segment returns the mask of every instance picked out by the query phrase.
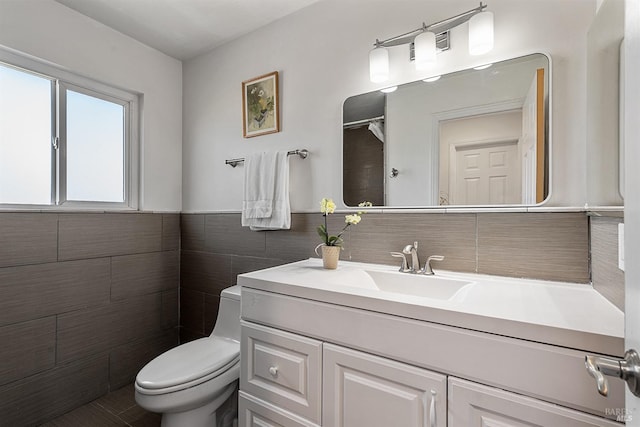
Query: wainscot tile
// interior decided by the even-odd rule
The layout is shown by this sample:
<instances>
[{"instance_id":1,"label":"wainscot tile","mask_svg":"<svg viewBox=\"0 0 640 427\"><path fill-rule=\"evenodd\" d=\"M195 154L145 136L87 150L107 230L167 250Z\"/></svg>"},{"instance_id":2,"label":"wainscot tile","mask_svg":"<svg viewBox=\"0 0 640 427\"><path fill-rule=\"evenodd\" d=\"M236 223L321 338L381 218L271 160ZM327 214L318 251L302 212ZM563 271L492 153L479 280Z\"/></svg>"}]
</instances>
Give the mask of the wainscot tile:
<instances>
[{"instance_id":1,"label":"wainscot tile","mask_svg":"<svg viewBox=\"0 0 640 427\"><path fill-rule=\"evenodd\" d=\"M0 213L0 236L2 236L2 245L0 245L0 267L53 262L57 261L58 214L28 213Z\"/></svg>"},{"instance_id":2,"label":"wainscot tile","mask_svg":"<svg viewBox=\"0 0 640 427\"><path fill-rule=\"evenodd\" d=\"M108 258L65 262L28 266L0 268L0 325L23 321L108 303L109 299L110 262Z\"/></svg>"},{"instance_id":3,"label":"wainscot tile","mask_svg":"<svg viewBox=\"0 0 640 427\"><path fill-rule=\"evenodd\" d=\"M618 268L618 224L623 220L618 218L605 218L591 217L591 258L592 280L594 288L620 309L624 312L624 301L625 291L624 272Z\"/></svg>"},{"instance_id":4,"label":"wainscot tile","mask_svg":"<svg viewBox=\"0 0 640 427\"><path fill-rule=\"evenodd\" d=\"M237 283L237 275L240 274L285 264L289 262L281 259L261 258L256 257L234 256L232 259L232 278L234 284Z\"/></svg>"},{"instance_id":5,"label":"wainscot tile","mask_svg":"<svg viewBox=\"0 0 640 427\"><path fill-rule=\"evenodd\" d=\"M112 275L111 296L113 300L123 299L132 296L158 292L179 287L179 251L167 251L112 257Z\"/></svg>"},{"instance_id":6,"label":"wainscot tile","mask_svg":"<svg viewBox=\"0 0 640 427\"><path fill-rule=\"evenodd\" d=\"M61 214L59 218L59 243L58 256L60 260L79 259L130 254L160 251L162 244L162 214L135 214L131 213L121 214L114 214Z\"/></svg>"},{"instance_id":7,"label":"wainscot tile","mask_svg":"<svg viewBox=\"0 0 640 427\"><path fill-rule=\"evenodd\" d=\"M525 213L514 214L508 213L478 214L478 272L488 274L585 283L589 283L588 246L588 222L585 213Z\"/></svg>"},{"instance_id":8,"label":"wainscot tile","mask_svg":"<svg viewBox=\"0 0 640 427\"><path fill-rule=\"evenodd\" d=\"M162 214L162 250L167 251L180 250L180 214L176 213L177 214Z\"/></svg>"},{"instance_id":9,"label":"wainscot tile","mask_svg":"<svg viewBox=\"0 0 640 427\"><path fill-rule=\"evenodd\" d=\"M65 413L78 406L90 402L107 393L108 389L108 357L104 355L61 366L0 387L0 426L5 427L38 425Z\"/></svg>"},{"instance_id":10,"label":"wainscot tile","mask_svg":"<svg viewBox=\"0 0 640 427\"><path fill-rule=\"evenodd\" d=\"M0 327L0 342L5 343L0 348L0 385L8 383L51 368L55 365L55 341L56 319L54 315L49 317Z\"/></svg>"},{"instance_id":11,"label":"wainscot tile","mask_svg":"<svg viewBox=\"0 0 640 427\"><path fill-rule=\"evenodd\" d=\"M161 332L161 298L159 294L152 294L139 297L132 297L124 301L111 303L107 306L93 309L76 311L58 316L57 351L57 363L81 358L107 350L115 346L156 335Z\"/></svg>"},{"instance_id":12,"label":"wainscot tile","mask_svg":"<svg viewBox=\"0 0 640 427\"><path fill-rule=\"evenodd\" d=\"M436 214L373 214L364 214L358 226L351 227L346 234L345 249L341 255L341 259L396 265L400 265L399 259L391 257L390 252L399 252L407 245L417 241L419 258L423 264L430 255L443 255L445 259L432 265L434 269L447 269L464 272L474 272L476 268L476 218L474 214L458 214L454 215Z\"/></svg>"},{"instance_id":13,"label":"wainscot tile","mask_svg":"<svg viewBox=\"0 0 640 427\"><path fill-rule=\"evenodd\" d=\"M203 251L205 248L205 214L181 214L180 219L181 243L181 250L196 251Z\"/></svg>"},{"instance_id":14,"label":"wainscot tile","mask_svg":"<svg viewBox=\"0 0 640 427\"><path fill-rule=\"evenodd\" d=\"M265 250L265 232L260 232L252 231L247 227L241 227L241 214L208 214L205 218L205 250L212 253L229 254L253 256L264 256Z\"/></svg>"},{"instance_id":15,"label":"wainscot tile","mask_svg":"<svg viewBox=\"0 0 640 427\"><path fill-rule=\"evenodd\" d=\"M182 288L184 289L180 289L181 312L181 326L194 332L202 334L204 333L204 308L205 294L201 292Z\"/></svg>"},{"instance_id":16,"label":"wainscot tile","mask_svg":"<svg viewBox=\"0 0 640 427\"><path fill-rule=\"evenodd\" d=\"M137 341L124 344L111 350L109 356L109 382L112 390L117 389L133 382L137 374L144 365L157 356L170 349L178 345L178 329L173 329L164 332L160 335L153 336ZM99 401L100 404L106 405L109 403L104 401ZM109 407L112 409L113 401ZM127 408L120 408L124 411Z\"/></svg>"},{"instance_id":17,"label":"wainscot tile","mask_svg":"<svg viewBox=\"0 0 640 427\"><path fill-rule=\"evenodd\" d=\"M219 294L221 290L232 285L234 281L231 274L231 264L232 256L202 252L186 251L182 251L181 256L181 288L186 288L212 294Z\"/></svg>"},{"instance_id":18,"label":"wainscot tile","mask_svg":"<svg viewBox=\"0 0 640 427\"><path fill-rule=\"evenodd\" d=\"M283 260L287 262L297 261L315 256L314 249L321 241L315 229L323 222L323 218L321 214L309 214L300 213L292 215L291 230L266 231L266 258ZM333 230L339 231L344 224L344 217L340 220L336 220L335 216L330 215L328 218L331 224L330 231L334 234Z\"/></svg>"}]
</instances>

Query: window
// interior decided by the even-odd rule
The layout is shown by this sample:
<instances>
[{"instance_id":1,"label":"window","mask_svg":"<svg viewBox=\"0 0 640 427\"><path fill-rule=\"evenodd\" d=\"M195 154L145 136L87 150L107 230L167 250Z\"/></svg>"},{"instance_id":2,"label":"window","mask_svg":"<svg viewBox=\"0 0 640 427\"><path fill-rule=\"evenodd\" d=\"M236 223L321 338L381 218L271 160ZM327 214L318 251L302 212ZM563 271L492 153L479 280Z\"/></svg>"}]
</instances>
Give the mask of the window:
<instances>
[{"instance_id":1,"label":"window","mask_svg":"<svg viewBox=\"0 0 640 427\"><path fill-rule=\"evenodd\" d=\"M0 205L6 207L30 205L34 207L52 206L74 208L137 208L137 96L132 94L5 51L0 50Z\"/></svg>"}]
</instances>

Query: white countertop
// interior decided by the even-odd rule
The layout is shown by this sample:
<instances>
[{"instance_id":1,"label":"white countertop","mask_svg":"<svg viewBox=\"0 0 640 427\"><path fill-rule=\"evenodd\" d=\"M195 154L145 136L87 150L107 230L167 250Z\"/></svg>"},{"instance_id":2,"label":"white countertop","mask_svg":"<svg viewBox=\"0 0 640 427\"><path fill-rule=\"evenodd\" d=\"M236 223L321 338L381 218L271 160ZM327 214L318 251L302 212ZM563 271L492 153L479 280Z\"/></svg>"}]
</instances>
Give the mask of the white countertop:
<instances>
[{"instance_id":1,"label":"white countertop","mask_svg":"<svg viewBox=\"0 0 640 427\"><path fill-rule=\"evenodd\" d=\"M404 276L410 273L398 273L396 266L340 261L337 271L323 269L321 259L311 259L239 275L238 285L298 297L453 326L614 356L622 356L624 352L624 315L621 311L589 285L513 278L435 270L436 277L472 282L449 299L436 299L379 290L367 271L380 271Z\"/></svg>"}]
</instances>

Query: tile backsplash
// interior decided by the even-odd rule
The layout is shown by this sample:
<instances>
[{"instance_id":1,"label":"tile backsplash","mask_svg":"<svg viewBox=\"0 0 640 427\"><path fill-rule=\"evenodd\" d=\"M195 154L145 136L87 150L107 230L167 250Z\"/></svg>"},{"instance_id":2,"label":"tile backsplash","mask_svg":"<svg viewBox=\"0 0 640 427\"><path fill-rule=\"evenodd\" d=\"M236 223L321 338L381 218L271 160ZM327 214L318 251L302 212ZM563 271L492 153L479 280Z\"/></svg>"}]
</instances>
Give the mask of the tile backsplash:
<instances>
[{"instance_id":1,"label":"tile backsplash","mask_svg":"<svg viewBox=\"0 0 640 427\"><path fill-rule=\"evenodd\" d=\"M39 424L133 381L138 371L147 361L178 343L179 231L179 214L103 213L0 213L0 340L6 345L0 346L0 426L27 426Z\"/></svg>"},{"instance_id":2,"label":"tile backsplash","mask_svg":"<svg viewBox=\"0 0 640 427\"><path fill-rule=\"evenodd\" d=\"M434 254L445 255L445 261L434 263L434 267L456 271L564 281L585 284L590 282L589 261L589 218L582 212L557 213L541 212L537 213L429 213L367 213L356 227L351 227L346 234L341 259L394 265L399 262L389 255L389 251L400 251L406 245L418 240L420 260ZM240 213L181 214L181 308L184 315L181 322L181 338L186 341L209 334L213 328L220 292L224 288L236 283L237 274L316 256L313 250L320 241L315 229L322 220L321 214L293 213L291 230L254 232L240 226ZM329 217L329 228L337 230L345 223L342 215L336 214Z\"/></svg>"}]
</instances>

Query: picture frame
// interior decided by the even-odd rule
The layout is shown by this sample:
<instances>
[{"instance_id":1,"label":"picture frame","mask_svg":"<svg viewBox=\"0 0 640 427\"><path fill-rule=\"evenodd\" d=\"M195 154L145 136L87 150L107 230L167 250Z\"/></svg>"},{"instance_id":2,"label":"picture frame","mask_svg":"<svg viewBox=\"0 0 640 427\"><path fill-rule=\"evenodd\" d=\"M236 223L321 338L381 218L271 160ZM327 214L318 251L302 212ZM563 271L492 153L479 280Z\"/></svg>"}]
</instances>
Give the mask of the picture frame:
<instances>
[{"instance_id":1,"label":"picture frame","mask_svg":"<svg viewBox=\"0 0 640 427\"><path fill-rule=\"evenodd\" d=\"M280 131L279 108L279 95L278 72L274 71L242 82L243 136L247 138L278 132Z\"/></svg>"}]
</instances>

